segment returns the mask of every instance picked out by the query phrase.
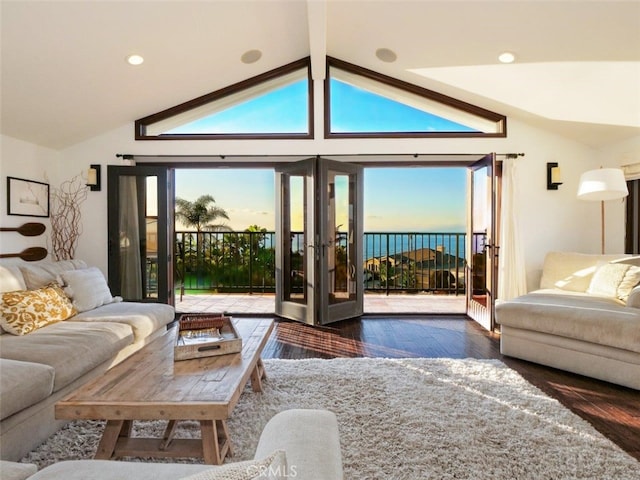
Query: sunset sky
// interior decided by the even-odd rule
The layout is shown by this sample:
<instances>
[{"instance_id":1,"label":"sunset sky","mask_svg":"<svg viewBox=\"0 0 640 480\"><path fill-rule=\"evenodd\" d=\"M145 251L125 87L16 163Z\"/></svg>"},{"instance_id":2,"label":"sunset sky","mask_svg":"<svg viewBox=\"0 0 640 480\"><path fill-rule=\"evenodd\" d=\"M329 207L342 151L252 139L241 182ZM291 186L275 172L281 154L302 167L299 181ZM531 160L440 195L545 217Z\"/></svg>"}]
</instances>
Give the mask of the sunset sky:
<instances>
[{"instance_id":1,"label":"sunset sky","mask_svg":"<svg viewBox=\"0 0 640 480\"><path fill-rule=\"evenodd\" d=\"M465 202L466 168L364 168L364 230L372 231L463 232L465 223ZM176 169L176 196L192 201L204 194L210 194L216 199L216 204L226 210L230 218L227 224L234 230L243 230L254 223L269 230L275 230L275 175L273 169L261 169L241 170L224 168L207 170L191 169Z\"/></svg>"}]
</instances>

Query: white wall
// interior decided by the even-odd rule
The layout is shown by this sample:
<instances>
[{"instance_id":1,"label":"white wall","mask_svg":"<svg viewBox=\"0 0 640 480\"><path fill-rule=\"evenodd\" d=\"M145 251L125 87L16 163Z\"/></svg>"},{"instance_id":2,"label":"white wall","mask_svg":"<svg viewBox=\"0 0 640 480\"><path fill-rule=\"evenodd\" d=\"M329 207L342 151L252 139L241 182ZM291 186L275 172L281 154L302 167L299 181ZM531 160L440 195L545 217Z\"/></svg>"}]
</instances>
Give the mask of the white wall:
<instances>
[{"instance_id":1,"label":"white wall","mask_svg":"<svg viewBox=\"0 0 640 480\"><path fill-rule=\"evenodd\" d=\"M58 163L58 180L66 179L86 170L91 163L102 163L103 183L101 192L90 192L82 208L84 230L78 246L77 255L107 272L107 215L106 164L121 164L115 153L142 155L294 155L379 153L455 153L524 152L526 156L517 160L520 180L517 190L520 212L518 217L526 260L527 278L530 289L537 285L545 252L552 250L569 250L597 254L600 249L600 211L595 203L576 200L579 175L586 170L603 166L619 166L623 160L622 152L639 146L640 139L630 143L631 147L621 145L598 151L562 137L527 125L510 118L508 139L352 139L328 140L324 139L285 141L272 140L258 141L134 141L132 123L58 153L27 145L15 146L8 149L8 154L32 158L9 173L3 168L8 164L3 146L2 177L8 174L38 179L54 158ZM622 202L607 202L607 252L622 252L624 237L624 207ZM562 170L563 183L557 191L546 190L546 162L558 162ZM20 223L11 218L11 226ZM7 217L2 216L3 226Z\"/></svg>"},{"instance_id":2,"label":"white wall","mask_svg":"<svg viewBox=\"0 0 640 480\"><path fill-rule=\"evenodd\" d=\"M0 233L0 253L18 253L27 247L38 246L50 248L50 223L48 218L8 215L7 196L7 176L47 183L55 185L58 181L58 173L60 165L60 152L44 148L6 136L0 136L1 147L0 168L0 227L16 227L28 222L35 222L44 223L47 229L43 235L36 237L25 237L14 232L6 232Z\"/></svg>"}]
</instances>

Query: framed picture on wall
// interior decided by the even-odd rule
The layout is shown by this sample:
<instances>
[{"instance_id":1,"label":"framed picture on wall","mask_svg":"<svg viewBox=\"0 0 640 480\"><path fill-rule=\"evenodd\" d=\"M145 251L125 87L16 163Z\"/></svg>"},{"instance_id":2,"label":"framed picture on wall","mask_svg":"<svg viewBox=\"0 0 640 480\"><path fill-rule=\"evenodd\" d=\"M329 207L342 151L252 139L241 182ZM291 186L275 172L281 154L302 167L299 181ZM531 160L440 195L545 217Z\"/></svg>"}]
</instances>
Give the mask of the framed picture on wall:
<instances>
[{"instance_id":1,"label":"framed picture on wall","mask_svg":"<svg viewBox=\"0 0 640 480\"><path fill-rule=\"evenodd\" d=\"M12 177L7 177L7 211L8 215L43 217L49 217L49 210L50 206L49 199L49 184L35 181Z\"/></svg>"}]
</instances>

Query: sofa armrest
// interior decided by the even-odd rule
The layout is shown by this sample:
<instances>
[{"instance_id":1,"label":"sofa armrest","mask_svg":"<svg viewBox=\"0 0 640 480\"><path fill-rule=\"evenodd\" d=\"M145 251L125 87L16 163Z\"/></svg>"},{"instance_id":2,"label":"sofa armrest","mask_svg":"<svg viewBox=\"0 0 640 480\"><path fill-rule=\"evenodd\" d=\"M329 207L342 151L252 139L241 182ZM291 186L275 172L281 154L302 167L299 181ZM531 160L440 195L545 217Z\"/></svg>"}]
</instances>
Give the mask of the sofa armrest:
<instances>
[{"instance_id":1,"label":"sofa armrest","mask_svg":"<svg viewBox=\"0 0 640 480\"><path fill-rule=\"evenodd\" d=\"M308 480L343 480L342 462L337 419L334 413L326 410L298 409L291 409L279 413L270 419L262 433L255 454L255 459L264 458L276 450L286 450L286 460L290 476Z\"/></svg>"},{"instance_id":2,"label":"sofa armrest","mask_svg":"<svg viewBox=\"0 0 640 480\"><path fill-rule=\"evenodd\" d=\"M2 460L0 460L0 478L3 480L24 480L36 473L38 467L34 464L13 462Z\"/></svg>"},{"instance_id":3,"label":"sofa armrest","mask_svg":"<svg viewBox=\"0 0 640 480\"><path fill-rule=\"evenodd\" d=\"M626 306L630 307L639 308L640 308L640 285L638 285L632 289L627 299Z\"/></svg>"}]
</instances>

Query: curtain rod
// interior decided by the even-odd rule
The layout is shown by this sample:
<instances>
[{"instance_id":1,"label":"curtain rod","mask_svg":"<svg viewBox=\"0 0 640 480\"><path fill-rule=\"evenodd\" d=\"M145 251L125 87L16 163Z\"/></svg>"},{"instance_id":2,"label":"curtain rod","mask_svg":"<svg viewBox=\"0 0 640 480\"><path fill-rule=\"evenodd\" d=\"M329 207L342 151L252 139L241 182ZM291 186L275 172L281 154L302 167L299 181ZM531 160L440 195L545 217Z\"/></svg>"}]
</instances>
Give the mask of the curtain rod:
<instances>
[{"instance_id":1,"label":"curtain rod","mask_svg":"<svg viewBox=\"0 0 640 480\"><path fill-rule=\"evenodd\" d=\"M446 154L440 153L424 153L372 154L304 154L286 154L282 155L266 154L255 154L233 155L216 154L208 155L145 155L123 154L117 153L115 156L124 160L132 160L137 157L140 158L160 158L165 157L178 158L182 157L199 158L212 158L217 157L221 159L234 158L247 158L262 157L266 158L275 157L281 158L286 157L319 157L323 156L340 157L355 157L359 156L380 157L407 156L412 156L416 158L420 156L470 156L487 155L487 153L450 153ZM518 157L524 157L526 153L496 153L496 156L502 156L508 159L514 159Z\"/></svg>"}]
</instances>

